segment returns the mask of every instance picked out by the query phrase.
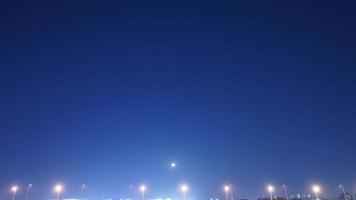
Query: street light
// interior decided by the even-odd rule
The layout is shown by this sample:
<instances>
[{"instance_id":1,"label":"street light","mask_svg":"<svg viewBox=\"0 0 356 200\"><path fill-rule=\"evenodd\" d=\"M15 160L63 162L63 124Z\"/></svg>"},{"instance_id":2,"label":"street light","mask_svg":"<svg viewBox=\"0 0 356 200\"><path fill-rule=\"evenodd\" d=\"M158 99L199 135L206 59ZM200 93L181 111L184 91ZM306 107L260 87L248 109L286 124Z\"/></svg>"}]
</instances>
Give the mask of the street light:
<instances>
[{"instance_id":1,"label":"street light","mask_svg":"<svg viewBox=\"0 0 356 200\"><path fill-rule=\"evenodd\" d=\"M29 199L28 198L29 193L31 188L32 188L32 184L29 184L27 187L26 193L25 196L25 200Z\"/></svg>"},{"instance_id":2,"label":"street light","mask_svg":"<svg viewBox=\"0 0 356 200\"><path fill-rule=\"evenodd\" d=\"M229 193L231 189L229 185L225 185L224 188L224 190L226 194L226 200L229 200Z\"/></svg>"},{"instance_id":3,"label":"street light","mask_svg":"<svg viewBox=\"0 0 356 200\"><path fill-rule=\"evenodd\" d=\"M181 184L180 190L181 188L181 192L183 193L183 200L186 200L186 193L188 192L189 188L187 185L183 184L182 186Z\"/></svg>"},{"instance_id":4,"label":"street light","mask_svg":"<svg viewBox=\"0 0 356 200\"><path fill-rule=\"evenodd\" d=\"M63 186L61 184L57 184L56 186L55 184L54 191L57 193L56 200L59 200L60 191L61 193L63 189Z\"/></svg>"},{"instance_id":5,"label":"street light","mask_svg":"<svg viewBox=\"0 0 356 200\"><path fill-rule=\"evenodd\" d=\"M314 185L312 189L316 196L316 199L319 200L319 198L318 194L320 191L321 190L319 185Z\"/></svg>"},{"instance_id":6,"label":"street light","mask_svg":"<svg viewBox=\"0 0 356 200\"><path fill-rule=\"evenodd\" d=\"M18 192L18 188L15 184L14 186L12 186L11 190L13 193L13 195L12 200L15 200L16 194L17 190Z\"/></svg>"},{"instance_id":7,"label":"street light","mask_svg":"<svg viewBox=\"0 0 356 200\"><path fill-rule=\"evenodd\" d=\"M344 200L346 200L346 195L345 190L342 184L340 184L339 187L342 191L344 196Z\"/></svg>"},{"instance_id":8,"label":"street light","mask_svg":"<svg viewBox=\"0 0 356 200\"><path fill-rule=\"evenodd\" d=\"M141 185L139 189L142 195L142 200L146 199L145 198L145 193L147 189L145 185Z\"/></svg>"},{"instance_id":9,"label":"street light","mask_svg":"<svg viewBox=\"0 0 356 200\"><path fill-rule=\"evenodd\" d=\"M282 184L282 187L284 190L286 198L286 200L289 200L289 196L287 188L288 187L284 184Z\"/></svg>"},{"instance_id":10,"label":"street light","mask_svg":"<svg viewBox=\"0 0 356 200\"><path fill-rule=\"evenodd\" d=\"M270 195L270 199L273 200L273 195L274 187L272 185L268 185L267 188L268 191Z\"/></svg>"}]
</instances>

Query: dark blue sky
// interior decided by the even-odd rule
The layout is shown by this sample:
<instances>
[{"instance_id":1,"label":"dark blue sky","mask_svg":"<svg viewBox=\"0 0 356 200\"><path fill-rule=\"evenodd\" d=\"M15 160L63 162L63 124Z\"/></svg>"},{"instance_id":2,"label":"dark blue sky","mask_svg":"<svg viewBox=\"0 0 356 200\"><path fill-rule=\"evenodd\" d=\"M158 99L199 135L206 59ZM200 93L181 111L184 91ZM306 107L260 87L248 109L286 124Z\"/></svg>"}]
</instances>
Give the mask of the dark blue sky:
<instances>
[{"instance_id":1,"label":"dark blue sky","mask_svg":"<svg viewBox=\"0 0 356 200\"><path fill-rule=\"evenodd\" d=\"M36 186L33 195L45 198L51 197L50 188L57 180L67 184L66 196L76 196L81 183L86 183L92 196L130 194L129 185L144 182L150 185L150 196L176 194L176 185L183 181L191 184L191 195L199 199L221 194L221 185L227 181L234 184L240 197L254 198L265 194L264 188L267 183L288 184L291 193L308 193L311 182L320 182L328 193L337 193L337 185L343 183L348 190L356 190L356 133L356 38L356 5L350 1L253 1L177 2L161 1L73 1L2 1L0 8L0 68L1 109L0 142L0 198L9 198L8 188L13 182L24 185L30 182ZM179 162L176 171L171 171L168 166L171 159Z\"/></svg>"}]
</instances>

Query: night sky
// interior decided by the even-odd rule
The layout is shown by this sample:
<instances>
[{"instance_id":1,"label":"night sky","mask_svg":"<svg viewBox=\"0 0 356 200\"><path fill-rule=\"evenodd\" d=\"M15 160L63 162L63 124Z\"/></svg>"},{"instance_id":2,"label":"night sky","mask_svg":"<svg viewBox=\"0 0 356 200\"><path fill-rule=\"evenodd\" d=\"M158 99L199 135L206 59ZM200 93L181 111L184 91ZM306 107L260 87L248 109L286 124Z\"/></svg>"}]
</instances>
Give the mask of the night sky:
<instances>
[{"instance_id":1,"label":"night sky","mask_svg":"<svg viewBox=\"0 0 356 200\"><path fill-rule=\"evenodd\" d=\"M287 184L291 194L310 193L310 184L317 182L323 187L323 195L338 194L337 186L342 183L348 191L356 191L356 3L348 1L173 1L10 1L1 1L0 11L0 199L11 199L9 188L12 184L20 184L19 199L23 198L26 185L31 182L34 186L32 196L38 200L53 198L52 186L59 181L66 185L64 197L80 197L80 185L84 183L88 186L86 195L91 198L114 197L137 197L137 184L146 183L149 188L148 197L179 196L177 185L183 182L190 184L189 200L202 200L215 195L223 199L222 185L226 183L234 184L238 197L254 199L266 194L265 185L272 182L281 194L280 184ZM177 161L177 169L169 168L172 161Z\"/></svg>"}]
</instances>

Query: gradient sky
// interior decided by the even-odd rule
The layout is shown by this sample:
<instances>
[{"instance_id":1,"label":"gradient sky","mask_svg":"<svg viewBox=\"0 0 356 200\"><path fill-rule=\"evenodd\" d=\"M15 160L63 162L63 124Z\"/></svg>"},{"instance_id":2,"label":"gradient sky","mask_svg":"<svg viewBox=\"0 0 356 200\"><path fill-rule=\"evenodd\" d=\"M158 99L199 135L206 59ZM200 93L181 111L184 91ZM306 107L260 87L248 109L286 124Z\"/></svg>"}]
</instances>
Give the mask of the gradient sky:
<instances>
[{"instance_id":1,"label":"gradient sky","mask_svg":"<svg viewBox=\"0 0 356 200\"><path fill-rule=\"evenodd\" d=\"M343 183L347 190L356 190L356 48L356 4L349 1L202 1L71 1L2 1L0 8L0 87L1 91L0 106L0 199L11 198L8 190L11 184L16 183L22 186L19 198L23 198L24 184L34 183L33 196L43 199L53 197L50 189L58 180L66 184L66 197L78 196L80 184L88 184L88 192L92 197L111 196L135 196L137 183L147 183L150 188L149 197L177 195L177 185L184 181L191 185L190 197L201 200L214 195L223 197L221 186L227 182L235 184L239 197L252 199L265 194L265 184L272 183L279 187L283 183L288 185L291 193L309 193L311 183L320 182L327 192L337 194L337 184ZM168 165L173 160L178 162L178 168L172 171Z\"/></svg>"}]
</instances>

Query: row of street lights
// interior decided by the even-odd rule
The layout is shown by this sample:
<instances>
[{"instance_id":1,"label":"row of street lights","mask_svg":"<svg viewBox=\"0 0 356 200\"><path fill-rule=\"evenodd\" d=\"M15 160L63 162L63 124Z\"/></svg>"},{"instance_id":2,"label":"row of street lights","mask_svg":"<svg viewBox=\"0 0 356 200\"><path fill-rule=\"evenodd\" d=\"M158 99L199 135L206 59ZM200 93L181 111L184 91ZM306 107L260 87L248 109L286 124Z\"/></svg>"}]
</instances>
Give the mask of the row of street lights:
<instances>
[{"instance_id":1,"label":"row of street lights","mask_svg":"<svg viewBox=\"0 0 356 200\"><path fill-rule=\"evenodd\" d=\"M56 194L56 200L59 200L59 196L63 189L63 186L60 184L58 184L54 186L54 190ZM15 200L17 192L18 192L19 188L17 185L15 185L11 187L11 191L13 194L12 196L12 200ZM27 188L25 196L25 200L28 200L29 193L32 187L32 184L29 184L27 187Z\"/></svg>"},{"instance_id":2,"label":"row of street lights","mask_svg":"<svg viewBox=\"0 0 356 200\"><path fill-rule=\"evenodd\" d=\"M312 190L314 193L317 200L319 200L319 194L321 190L321 187L318 185L316 184L312 186ZM266 188L269 194L270 198L270 200L273 200L273 194L274 190L275 190L273 185L268 185L267 188ZM231 185L225 185L224 188L225 193L226 197L226 200L229 200L229 193L231 193ZM283 184L282 187L284 191L286 200L289 200L288 189L287 191L287 186ZM344 187L340 183L339 187L342 191L345 199L346 200L346 195ZM231 200L233 200L232 198Z\"/></svg>"},{"instance_id":3,"label":"row of street lights","mask_svg":"<svg viewBox=\"0 0 356 200\"><path fill-rule=\"evenodd\" d=\"M53 189L56 194L56 200L59 200L60 193L63 191L63 185L59 184L58 184L54 186L54 189ZM180 187L180 189L183 195L183 200L186 200L186 193L187 193L189 189L188 185L184 184L183 183ZM19 187L15 185L11 187L11 190L13 194L12 196L12 200L15 200L16 195L17 191L18 193ZM141 185L139 188L140 191L142 196L142 200L145 200L145 195L147 188L145 185ZM29 184L26 191L25 200L29 199L28 198L29 193L31 188L32 188L32 184Z\"/></svg>"},{"instance_id":4,"label":"row of street lights","mask_svg":"<svg viewBox=\"0 0 356 200\"><path fill-rule=\"evenodd\" d=\"M319 192L321 191L321 187L318 185L313 185L312 188L312 190L315 194L317 200L319 200ZM270 196L270 200L273 200L273 194L274 190L275 190L273 185L268 185L267 187L267 191L268 191ZM286 185L283 184L282 186L284 190L285 194L287 200L289 199L288 193Z\"/></svg>"},{"instance_id":5,"label":"row of street lights","mask_svg":"<svg viewBox=\"0 0 356 200\"><path fill-rule=\"evenodd\" d=\"M60 184L56 184L53 189L56 194L56 200L59 200L60 193L63 191L64 187ZM223 189L225 193L226 197L226 200L230 200L229 196L230 193L232 197L232 186L230 185L224 185ZM186 184L181 184L180 187L180 192L181 190L183 196L183 200L186 200L186 196L188 191L189 191L189 186ZM316 184L312 186L312 190L315 194L316 198L316 200L319 200L319 194L321 190L320 186ZM147 189L146 185L140 185L139 190L141 193L141 200L145 200L145 196ZM270 200L273 200L273 193L275 190L273 185L268 185L267 188L266 188L269 194L270 198ZM18 186L15 185L11 187L11 190L13 194L12 196L12 200L15 200L17 191L19 190ZM32 184L28 184L25 196L25 200L28 200L28 196L30 191L32 187ZM286 185L283 184L282 186L284 190L285 194L287 200L289 200L288 192L287 189ZM345 191L344 187L340 184L339 187L342 191L345 198Z\"/></svg>"}]
</instances>

